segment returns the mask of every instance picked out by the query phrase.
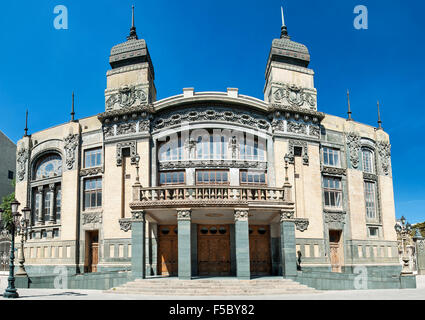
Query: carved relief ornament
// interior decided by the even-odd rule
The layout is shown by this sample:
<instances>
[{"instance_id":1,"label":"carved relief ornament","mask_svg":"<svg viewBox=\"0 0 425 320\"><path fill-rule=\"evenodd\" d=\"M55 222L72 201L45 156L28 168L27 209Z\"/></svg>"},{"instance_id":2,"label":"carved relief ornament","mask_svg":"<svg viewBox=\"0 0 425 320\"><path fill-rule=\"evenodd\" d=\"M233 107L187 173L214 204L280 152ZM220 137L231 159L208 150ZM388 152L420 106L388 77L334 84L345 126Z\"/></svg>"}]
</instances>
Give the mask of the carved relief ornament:
<instances>
[{"instance_id":1,"label":"carved relief ornament","mask_svg":"<svg viewBox=\"0 0 425 320\"><path fill-rule=\"evenodd\" d=\"M306 89L293 85L281 84L280 87L274 89L273 94L274 101L278 103L285 104L289 104L290 106L301 107L316 110L316 99L313 94L307 92Z\"/></svg>"},{"instance_id":2,"label":"carved relief ornament","mask_svg":"<svg viewBox=\"0 0 425 320\"><path fill-rule=\"evenodd\" d=\"M359 135L353 132L346 134L347 147L348 145L350 156L350 161L353 168L357 169L359 164L359 154L361 147L361 140Z\"/></svg>"},{"instance_id":3,"label":"carved relief ornament","mask_svg":"<svg viewBox=\"0 0 425 320\"><path fill-rule=\"evenodd\" d=\"M235 221L248 221L248 216L249 210L247 209L235 209L234 216Z\"/></svg>"},{"instance_id":4,"label":"carved relief ornament","mask_svg":"<svg viewBox=\"0 0 425 320\"><path fill-rule=\"evenodd\" d=\"M79 135L77 134L69 134L68 136L64 138L64 146L66 157L66 165L69 170L73 169L74 168L74 164L76 160L75 151L78 146L79 140Z\"/></svg>"},{"instance_id":5,"label":"carved relief ornament","mask_svg":"<svg viewBox=\"0 0 425 320\"><path fill-rule=\"evenodd\" d=\"M186 220L191 220L191 210L189 209L177 209L177 220L183 221Z\"/></svg>"},{"instance_id":6,"label":"carved relief ornament","mask_svg":"<svg viewBox=\"0 0 425 320\"><path fill-rule=\"evenodd\" d=\"M144 90L140 89L137 89L133 86L122 86L117 93L110 95L106 102L106 111L108 111L120 108L128 108L134 105L147 103L147 96Z\"/></svg>"},{"instance_id":7,"label":"carved relief ornament","mask_svg":"<svg viewBox=\"0 0 425 320\"><path fill-rule=\"evenodd\" d=\"M388 176L390 172L390 167L391 149L391 145L387 142L378 142L377 144L378 152L380 160L382 172L384 175Z\"/></svg>"},{"instance_id":8,"label":"carved relief ornament","mask_svg":"<svg viewBox=\"0 0 425 320\"><path fill-rule=\"evenodd\" d=\"M18 152L17 159L18 168L17 169L17 174L19 181L22 181L24 179L26 171L26 163L29 157L28 152L29 151L25 148L21 148Z\"/></svg>"}]
</instances>

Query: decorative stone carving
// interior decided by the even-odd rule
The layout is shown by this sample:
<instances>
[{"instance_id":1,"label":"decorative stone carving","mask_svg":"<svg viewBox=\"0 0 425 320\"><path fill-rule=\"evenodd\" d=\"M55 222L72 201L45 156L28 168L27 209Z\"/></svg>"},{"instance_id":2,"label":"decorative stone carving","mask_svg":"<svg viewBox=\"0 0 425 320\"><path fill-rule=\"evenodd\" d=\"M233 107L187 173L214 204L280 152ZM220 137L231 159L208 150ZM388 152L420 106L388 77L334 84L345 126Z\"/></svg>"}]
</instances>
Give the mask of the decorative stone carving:
<instances>
[{"instance_id":1,"label":"decorative stone carving","mask_svg":"<svg viewBox=\"0 0 425 320\"><path fill-rule=\"evenodd\" d=\"M324 219L326 223L331 223L335 222L336 223L345 223L345 212L339 212L325 211L324 214Z\"/></svg>"},{"instance_id":2,"label":"decorative stone carving","mask_svg":"<svg viewBox=\"0 0 425 320\"><path fill-rule=\"evenodd\" d=\"M298 218L296 219L295 220L295 225L297 230L302 232L306 231L309 225L309 220L307 219Z\"/></svg>"},{"instance_id":3,"label":"decorative stone carving","mask_svg":"<svg viewBox=\"0 0 425 320\"><path fill-rule=\"evenodd\" d=\"M28 151L26 148L22 148L18 151L17 160L18 167L17 170L17 174L19 181L21 181L25 178L26 168L26 163L28 159Z\"/></svg>"},{"instance_id":4,"label":"decorative stone carving","mask_svg":"<svg viewBox=\"0 0 425 320\"><path fill-rule=\"evenodd\" d=\"M121 166L122 164L122 150L125 148L130 148L131 165L132 164L136 164L136 157L137 153L136 148L136 142L134 141L131 141L127 142L117 143L116 150L116 156L117 166Z\"/></svg>"},{"instance_id":5,"label":"decorative stone carving","mask_svg":"<svg viewBox=\"0 0 425 320\"><path fill-rule=\"evenodd\" d=\"M140 210L138 211L132 211L132 221L145 221L145 214L146 214L144 210Z\"/></svg>"},{"instance_id":6,"label":"decorative stone carving","mask_svg":"<svg viewBox=\"0 0 425 320\"><path fill-rule=\"evenodd\" d=\"M280 216L280 220L281 222L285 220L290 220L294 219L294 214L296 213L292 210L281 210Z\"/></svg>"},{"instance_id":7,"label":"decorative stone carving","mask_svg":"<svg viewBox=\"0 0 425 320\"><path fill-rule=\"evenodd\" d=\"M161 162L159 165L160 169L163 170L181 168L230 168L253 169L260 169L267 170L267 162L249 161L243 161L221 160L190 160L188 161L171 161Z\"/></svg>"},{"instance_id":8,"label":"decorative stone carving","mask_svg":"<svg viewBox=\"0 0 425 320\"><path fill-rule=\"evenodd\" d=\"M186 220L190 221L191 219L191 210L189 209L177 209L177 220L183 221L181 220Z\"/></svg>"},{"instance_id":9,"label":"decorative stone carving","mask_svg":"<svg viewBox=\"0 0 425 320\"><path fill-rule=\"evenodd\" d=\"M120 219L119 222L120 226L120 230L124 230L122 231L127 232L130 230L131 230L132 220L127 218L128 219Z\"/></svg>"},{"instance_id":10,"label":"decorative stone carving","mask_svg":"<svg viewBox=\"0 0 425 320\"><path fill-rule=\"evenodd\" d=\"M292 106L300 108L301 107L316 110L316 99L313 94L309 93L305 89L292 84L290 85L285 84L281 83L280 87L273 89L273 96L274 102Z\"/></svg>"},{"instance_id":11,"label":"decorative stone carving","mask_svg":"<svg viewBox=\"0 0 425 320\"><path fill-rule=\"evenodd\" d=\"M289 162L293 164L295 161L295 147L302 147L302 152L303 164L305 165L309 165L308 147L307 142L303 141L295 140L289 140L289 150L288 154L289 158Z\"/></svg>"},{"instance_id":12,"label":"decorative stone carving","mask_svg":"<svg viewBox=\"0 0 425 320\"><path fill-rule=\"evenodd\" d=\"M377 143L377 147L381 165L382 171L384 175L388 176L390 172L390 166L391 150L391 146L389 143L381 141Z\"/></svg>"},{"instance_id":13,"label":"decorative stone carving","mask_svg":"<svg viewBox=\"0 0 425 320\"><path fill-rule=\"evenodd\" d=\"M98 212L96 213L83 213L83 217L82 215L83 221L83 225L89 224L92 223L102 223L102 213Z\"/></svg>"},{"instance_id":14,"label":"decorative stone carving","mask_svg":"<svg viewBox=\"0 0 425 320\"><path fill-rule=\"evenodd\" d=\"M126 123L121 123L117 125L116 130L116 135L122 135L134 133L136 132L136 122L124 122Z\"/></svg>"},{"instance_id":15,"label":"decorative stone carving","mask_svg":"<svg viewBox=\"0 0 425 320\"><path fill-rule=\"evenodd\" d=\"M310 125L309 128L309 135L318 138L320 137L320 126L318 125Z\"/></svg>"},{"instance_id":16,"label":"decorative stone carving","mask_svg":"<svg viewBox=\"0 0 425 320\"><path fill-rule=\"evenodd\" d=\"M249 210L247 209L235 209L234 216L235 221L248 221L248 216Z\"/></svg>"},{"instance_id":17,"label":"decorative stone carving","mask_svg":"<svg viewBox=\"0 0 425 320\"><path fill-rule=\"evenodd\" d=\"M177 125L185 122L208 121L223 121L241 124L260 129L268 130L270 126L269 122L264 119L261 119L259 115L253 116L252 114L230 111L230 109L220 108L214 106L214 109L204 110L206 111L194 110L188 110L180 112L175 112L172 114L165 117L161 117L156 119L153 124L153 130L157 130L174 125Z\"/></svg>"},{"instance_id":18,"label":"decorative stone carving","mask_svg":"<svg viewBox=\"0 0 425 320\"><path fill-rule=\"evenodd\" d=\"M342 168L331 167L323 166L322 171L323 174L335 175L340 176L345 176L346 174L346 169Z\"/></svg>"},{"instance_id":19,"label":"decorative stone carving","mask_svg":"<svg viewBox=\"0 0 425 320\"><path fill-rule=\"evenodd\" d=\"M307 126L305 123L292 121L288 121L287 124L287 128L288 132L292 133L301 134L307 134Z\"/></svg>"},{"instance_id":20,"label":"decorative stone carving","mask_svg":"<svg viewBox=\"0 0 425 320\"><path fill-rule=\"evenodd\" d=\"M106 102L106 111L108 111L120 108L128 108L134 105L141 104L146 104L148 99L147 100L147 95L143 89L137 89L133 86L124 86L118 90L120 92L110 95Z\"/></svg>"},{"instance_id":21,"label":"decorative stone carving","mask_svg":"<svg viewBox=\"0 0 425 320\"><path fill-rule=\"evenodd\" d=\"M353 168L357 169L359 164L359 154L361 147L361 140L359 135L353 132L346 134L347 147L348 146L350 154L350 161Z\"/></svg>"},{"instance_id":22,"label":"decorative stone carving","mask_svg":"<svg viewBox=\"0 0 425 320\"><path fill-rule=\"evenodd\" d=\"M87 176L99 175L105 172L103 167L96 167L94 168L85 168L80 170L80 174L78 174L82 177Z\"/></svg>"},{"instance_id":23,"label":"decorative stone carving","mask_svg":"<svg viewBox=\"0 0 425 320\"><path fill-rule=\"evenodd\" d=\"M64 147L66 155L66 165L69 170L73 169L76 158L75 155L75 151L78 146L79 140L79 135L77 134L69 134L68 136L64 138Z\"/></svg>"},{"instance_id":24,"label":"decorative stone carving","mask_svg":"<svg viewBox=\"0 0 425 320\"><path fill-rule=\"evenodd\" d=\"M377 182L378 180L378 179L377 175L369 173L363 172L363 178L364 180L368 180Z\"/></svg>"}]
</instances>

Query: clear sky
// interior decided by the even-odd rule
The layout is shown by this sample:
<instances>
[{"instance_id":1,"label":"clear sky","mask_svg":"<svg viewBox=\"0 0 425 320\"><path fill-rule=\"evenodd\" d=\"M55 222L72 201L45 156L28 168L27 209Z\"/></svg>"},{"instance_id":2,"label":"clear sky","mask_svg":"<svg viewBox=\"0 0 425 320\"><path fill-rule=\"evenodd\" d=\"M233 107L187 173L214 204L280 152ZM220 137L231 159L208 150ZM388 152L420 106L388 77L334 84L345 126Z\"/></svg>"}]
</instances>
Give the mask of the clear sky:
<instances>
[{"instance_id":1,"label":"clear sky","mask_svg":"<svg viewBox=\"0 0 425 320\"><path fill-rule=\"evenodd\" d=\"M425 106L424 91L425 25L423 1L329 0L268 0L258 1L188 0L172 1L158 0L82 1L78 0L0 1L0 111L0 129L15 142L23 136L25 123L25 109L30 109L29 134L68 121L71 103L71 92L75 90L77 119L103 112L109 52L112 46L126 40L131 22L131 4L136 6L136 26L139 37L146 40L154 64L158 99L181 93L183 87L194 87L196 91L225 91L227 87L236 87L244 94L263 99L264 72L272 40L279 37L281 24L280 5L284 6L286 24L291 38L308 46L311 54L311 68L316 71L315 84L318 90L318 107L321 112L346 117L346 90L350 88L353 119L374 126L377 120L376 103L380 99L383 127L390 134L392 146L392 161L397 217L406 216L411 223L425 221L425 189L424 150ZM353 12L356 5L366 5L369 16L367 30L356 30L352 24L356 16ZM56 16L53 11L56 5L65 5L68 9L68 30L55 30L53 22Z\"/></svg>"}]
</instances>

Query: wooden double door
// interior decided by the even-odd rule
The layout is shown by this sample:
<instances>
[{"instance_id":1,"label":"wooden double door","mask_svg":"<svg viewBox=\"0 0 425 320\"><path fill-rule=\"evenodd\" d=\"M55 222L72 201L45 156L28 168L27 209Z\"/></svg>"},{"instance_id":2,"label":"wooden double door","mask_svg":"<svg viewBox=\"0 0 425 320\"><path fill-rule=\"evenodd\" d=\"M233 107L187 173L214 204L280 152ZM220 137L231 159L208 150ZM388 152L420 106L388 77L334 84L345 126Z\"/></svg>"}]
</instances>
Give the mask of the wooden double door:
<instances>
[{"instance_id":1,"label":"wooden double door","mask_svg":"<svg viewBox=\"0 0 425 320\"><path fill-rule=\"evenodd\" d=\"M178 233L177 225L160 225L158 229L158 260L158 274L163 275L170 276L177 275L178 269L178 242L177 231Z\"/></svg>"},{"instance_id":2,"label":"wooden double door","mask_svg":"<svg viewBox=\"0 0 425 320\"><path fill-rule=\"evenodd\" d=\"M97 267L99 259L99 242L98 231L88 231L86 234L87 247L86 264L85 271L88 272L97 272Z\"/></svg>"},{"instance_id":3,"label":"wooden double door","mask_svg":"<svg viewBox=\"0 0 425 320\"><path fill-rule=\"evenodd\" d=\"M214 276L229 276L231 271L230 259L230 225L198 225L198 249L197 253L198 259L198 274L201 276L209 275Z\"/></svg>"},{"instance_id":4,"label":"wooden double door","mask_svg":"<svg viewBox=\"0 0 425 320\"><path fill-rule=\"evenodd\" d=\"M271 275L271 261L270 238L270 226L254 225L249 225L249 235L250 257L250 267L251 275Z\"/></svg>"}]
</instances>

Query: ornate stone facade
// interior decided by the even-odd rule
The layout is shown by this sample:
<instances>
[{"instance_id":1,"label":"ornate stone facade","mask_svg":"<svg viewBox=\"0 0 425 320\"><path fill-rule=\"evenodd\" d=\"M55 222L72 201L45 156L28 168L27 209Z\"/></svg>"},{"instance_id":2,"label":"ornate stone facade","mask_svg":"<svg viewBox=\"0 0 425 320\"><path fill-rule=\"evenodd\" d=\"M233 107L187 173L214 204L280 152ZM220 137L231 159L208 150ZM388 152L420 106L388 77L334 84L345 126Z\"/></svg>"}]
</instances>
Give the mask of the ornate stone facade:
<instances>
[{"instance_id":1,"label":"ornate stone facade","mask_svg":"<svg viewBox=\"0 0 425 320\"><path fill-rule=\"evenodd\" d=\"M136 164L136 157L137 153L136 146L136 142L134 141L128 141L130 142L125 142L117 143L116 148L116 162L117 166L121 166L122 164L122 153L124 148L129 148L130 150L130 154L131 162L132 164Z\"/></svg>"},{"instance_id":2,"label":"ornate stone facade","mask_svg":"<svg viewBox=\"0 0 425 320\"><path fill-rule=\"evenodd\" d=\"M119 89L117 93L112 94L107 98L106 103L106 111L110 111L116 109L133 107L135 105L146 104L148 99L147 100L147 95L145 91L141 89L136 89L135 86L124 86Z\"/></svg>"},{"instance_id":3,"label":"ornate stone facade","mask_svg":"<svg viewBox=\"0 0 425 320\"><path fill-rule=\"evenodd\" d=\"M357 133L353 132L349 132L346 136L347 145L349 149L350 159L351 166L356 169L358 168L359 164L360 149L361 149L360 137Z\"/></svg>"},{"instance_id":4,"label":"ornate stone facade","mask_svg":"<svg viewBox=\"0 0 425 320\"><path fill-rule=\"evenodd\" d=\"M17 158L17 176L19 180L20 181L24 180L26 172L26 167L27 161L29 157L28 154L28 150L24 148L22 148L18 151Z\"/></svg>"},{"instance_id":5,"label":"ornate stone facade","mask_svg":"<svg viewBox=\"0 0 425 320\"><path fill-rule=\"evenodd\" d=\"M66 166L68 170L70 170L74 169L74 166L76 161L76 157L75 152L79 144L79 135L77 134L69 134L68 136L64 138L64 146L66 158Z\"/></svg>"}]
</instances>

